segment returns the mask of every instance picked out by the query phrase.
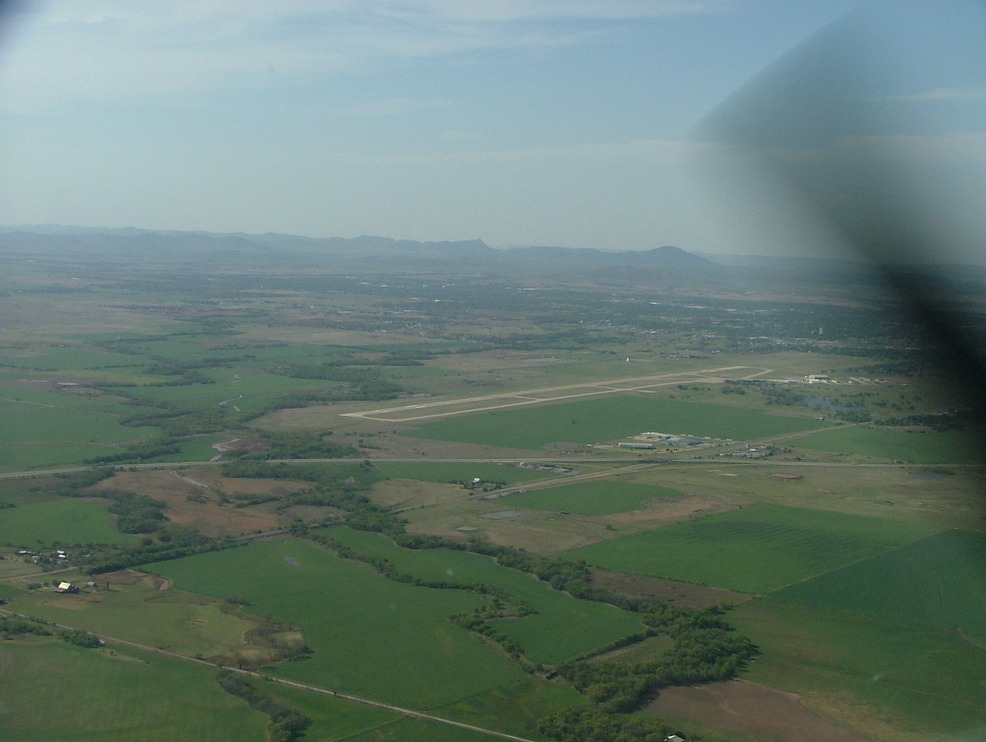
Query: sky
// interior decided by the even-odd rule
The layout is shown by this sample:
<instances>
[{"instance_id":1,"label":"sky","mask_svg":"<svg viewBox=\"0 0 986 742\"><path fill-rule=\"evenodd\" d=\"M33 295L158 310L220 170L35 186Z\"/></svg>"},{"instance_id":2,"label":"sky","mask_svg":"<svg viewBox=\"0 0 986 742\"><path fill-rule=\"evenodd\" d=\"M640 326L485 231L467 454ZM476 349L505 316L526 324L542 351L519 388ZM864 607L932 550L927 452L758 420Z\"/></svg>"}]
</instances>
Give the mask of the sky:
<instances>
[{"instance_id":1,"label":"sky","mask_svg":"<svg viewBox=\"0 0 986 742\"><path fill-rule=\"evenodd\" d=\"M907 2L886 3L869 27L883 40L863 43L870 51L911 40L879 59L894 58L910 70L875 71L864 95L877 111L860 130L842 131L836 117L799 109L793 142L767 125L811 89L834 47L811 51L812 41L860 6L848 0L173 0L35 0L5 5L0 27L0 224L54 224L352 237L367 234L426 241L480 239L493 246L531 244L635 251L670 244L698 253L803 253L824 240L824 228L801 221L811 203L759 167L754 175L731 166L764 153L820 151L805 116L824 124L822 134L858 162L860 147L911 163L911 178L954 188L951 209L977 214L963 226L958 255L978 262L986 177L986 58L980 61L984 4ZM772 70L796 67L815 54L806 77L778 84ZM840 46L835 52L854 75L856 49ZM968 58L953 52L963 44L971 49Z\"/></svg>"}]
</instances>

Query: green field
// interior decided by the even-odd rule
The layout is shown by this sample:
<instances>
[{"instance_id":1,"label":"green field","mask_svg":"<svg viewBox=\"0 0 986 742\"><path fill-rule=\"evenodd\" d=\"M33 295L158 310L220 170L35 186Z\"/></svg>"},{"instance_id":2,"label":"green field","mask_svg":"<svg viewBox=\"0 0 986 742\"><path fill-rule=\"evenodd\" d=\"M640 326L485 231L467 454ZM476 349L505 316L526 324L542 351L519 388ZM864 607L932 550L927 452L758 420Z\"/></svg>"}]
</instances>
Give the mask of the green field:
<instances>
[{"instance_id":1,"label":"green field","mask_svg":"<svg viewBox=\"0 0 986 742\"><path fill-rule=\"evenodd\" d=\"M986 645L986 572L983 568L986 551L986 534L954 531L946 531L784 589L774 594L778 600L797 602L805 605L872 614L884 620L899 623L933 627L945 631L960 631L980 646Z\"/></svg>"},{"instance_id":2,"label":"green field","mask_svg":"<svg viewBox=\"0 0 986 742\"><path fill-rule=\"evenodd\" d=\"M107 504L90 502L79 499L65 498L0 510L0 544L31 549L41 546L52 546L57 541L64 545L95 543L104 544L124 544L137 542L138 537L131 534L123 534L116 529L114 521L107 509Z\"/></svg>"},{"instance_id":3,"label":"green field","mask_svg":"<svg viewBox=\"0 0 986 742\"><path fill-rule=\"evenodd\" d=\"M174 659L130 649L84 649L56 640L32 640L0 643L0 738L7 742L134 742L178 742L182 740L208 740L212 742L265 742L267 717L248 708L245 702L221 691L215 679L215 670Z\"/></svg>"},{"instance_id":4,"label":"green field","mask_svg":"<svg viewBox=\"0 0 986 742\"><path fill-rule=\"evenodd\" d=\"M445 706L497 687L513 684L526 677L521 670L448 621L448 615L470 610L481 603L477 597L461 590L437 590L396 583L302 541L284 539L152 565L152 569L174 579L177 587L220 597L236 594L247 597L253 613L268 614L301 627L313 654L305 660L280 665L272 672L289 678L418 708ZM388 672L367 672L368 668L385 668Z\"/></svg>"},{"instance_id":5,"label":"green field","mask_svg":"<svg viewBox=\"0 0 986 742\"><path fill-rule=\"evenodd\" d=\"M982 451L977 436L955 432L911 432L889 429L880 429L854 426L840 429L822 431L798 440L796 444L798 448L827 451L860 457L870 457L922 464L977 463L981 461Z\"/></svg>"},{"instance_id":6,"label":"green field","mask_svg":"<svg viewBox=\"0 0 986 742\"><path fill-rule=\"evenodd\" d=\"M554 664L574 657L639 631L642 627L639 616L615 608L606 604L577 600L566 593L554 590L544 582L529 574L500 566L490 557L445 549L412 550L399 547L383 535L335 527L328 534L363 555L385 558L396 566L399 571L430 581L444 581L460 584L490 584L499 586L535 609L537 613L518 619L496 620L497 628L524 648L525 655L534 662Z\"/></svg>"},{"instance_id":7,"label":"green field","mask_svg":"<svg viewBox=\"0 0 986 742\"><path fill-rule=\"evenodd\" d=\"M258 683L257 687L288 706L301 710L311 722L299 740L346 740L350 742L490 742L496 738L489 735L431 721L416 719L381 709L271 683Z\"/></svg>"},{"instance_id":8,"label":"green field","mask_svg":"<svg viewBox=\"0 0 986 742\"><path fill-rule=\"evenodd\" d=\"M238 610L217 600L207 600L172 590L162 591L149 578L136 584L113 584L110 591L87 592L81 595L62 595L46 590L20 591L15 600L18 610L48 621L69 625L99 634L117 637L154 647L179 652L189 656L232 656L242 647L244 634L257 626L257 622L238 614ZM68 576L69 580L78 581L78 576Z\"/></svg>"},{"instance_id":9,"label":"green field","mask_svg":"<svg viewBox=\"0 0 986 742\"><path fill-rule=\"evenodd\" d=\"M555 441L590 444L620 440L649 431L738 440L757 440L784 433L815 429L824 424L813 417L787 417L769 414L748 407L730 406L637 395L620 395L586 401L544 405L455 416L422 425L410 434L424 438L517 448L538 448Z\"/></svg>"},{"instance_id":10,"label":"green field","mask_svg":"<svg viewBox=\"0 0 986 742\"><path fill-rule=\"evenodd\" d=\"M28 371L51 372L128 367L140 366L141 358L129 354L109 352L89 346L60 345L43 347L35 352L9 356L4 359L4 365Z\"/></svg>"},{"instance_id":11,"label":"green field","mask_svg":"<svg viewBox=\"0 0 986 742\"><path fill-rule=\"evenodd\" d=\"M93 404L80 404L62 397L49 403L33 403L0 399L0 414L4 422L0 432L0 468L9 470L78 463L87 458L110 454L117 450L120 445L157 432L155 428L121 426L116 416L107 413Z\"/></svg>"},{"instance_id":12,"label":"green field","mask_svg":"<svg viewBox=\"0 0 986 742\"><path fill-rule=\"evenodd\" d=\"M549 511L565 511L589 516L609 514L641 509L649 499L680 497L681 492L669 488L622 482L604 481L589 481L510 495L506 502L515 507Z\"/></svg>"},{"instance_id":13,"label":"green field","mask_svg":"<svg viewBox=\"0 0 986 742\"><path fill-rule=\"evenodd\" d=\"M758 505L678 523L655 530L612 539L565 552L564 558L579 559L609 569L754 593L767 593L794 582L814 576L927 536L939 530L929 526L821 511L772 505Z\"/></svg>"},{"instance_id":14,"label":"green field","mask_svg":"<svg viewBox=\"0 0 986 742\"><path fill-rule=\"evenodd\" d=\"M478 477L486 482L503 482L508 485L539 479L560 476L556 473L547 472L505 464L486 463L430 462L393 462L379 461L374 463L375 467L387 477L436 482L469 482Z\"/></svg>"},{"instance_id":15,"label":"green field","mask_svg":"<svg viewBox=\"0 0 986 742\"><path fill-rule=\"evenodd\" d=\"M773 595L735 607L730 613L730 622L759 645L763 656L751 664L746 678L800 694L802 703L811 710L836 719L878 740L922 739L979 740L986 725L986 685L983 681L986 651L971 645L956 633L888 621L874 615L780 600Z\"/></svg>"}]
</instances>

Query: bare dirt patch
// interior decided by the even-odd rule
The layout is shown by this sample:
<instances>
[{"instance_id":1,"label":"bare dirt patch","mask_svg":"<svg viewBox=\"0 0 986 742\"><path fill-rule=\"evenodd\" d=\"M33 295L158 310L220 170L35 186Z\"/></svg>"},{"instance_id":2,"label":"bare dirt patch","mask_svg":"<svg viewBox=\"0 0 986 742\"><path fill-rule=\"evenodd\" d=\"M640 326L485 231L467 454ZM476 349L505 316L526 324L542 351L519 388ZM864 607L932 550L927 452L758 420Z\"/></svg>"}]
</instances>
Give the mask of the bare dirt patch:
<instances>
[{"instance_id":1,"label":"bare dirt patch","mask_svg":"<svg viewBox=\"0 0 986 742\"><path fill-rule=\"evenodd\" d=\"M257 512L251 509L236 508L231 504L222 504L221 494L234 500L237 495L251 496L266 495L282 496L309 486L305 483L288 480L235 479L222 477L217 470L195 469L175 473L161 470L129 472L121 472L91 488L93 492L125 490L148 495L166 503L165 516L173 523L194 528L204 535L216 537L268 530L282 524L276 514Z\"/></svg>"},{"instance_id":2,"label":"bare dirt patch","mask_svg":"<svg viewBox=\"0 0 986 742\"><path fill-rule=\"evenodd\" d=\"M609 522L620 525L649 528L716 513L735 508L735 505L725 501L720 497L708 495L686 495L673 500L659 499L647 501L645 509L619 513L607 516Z\"/></svg>"},{"instance_id":3,"label":"bare dirt patch","mask_svg":"<svg viewBox=\"0 0 986 742\"><path fill-rule=\"evenodd\" d=\"M434 535L465 541L468 536L475 536L499 545L522 549L535 554L549 554L593 543L610 535L600 520L574 515L564 515L541 511L524 511L522 517L510 518L491 518L483 516L501 510L496 502L484 503L469 501L452 503L446 506L406 511L401 515L409 520L408 531L412 533Z\"/></svg>"},{"instance_id":4,"label":"bare dirt patch","mask_svg":"<svg viewBox=\"0 0 986 742\"><path fill-rule=\"evenodd\" d=\"M99 581L113 585L131 585L136 584L148 578L147 574L128 569L118 571L99 575Z\"/></svg>"},{"instance_id":5,"label":"bare dirt patch","mask_svg":"<svg viewBox=\"0 0 986 742\"><path fill-rule=\"evenodd\" d=\"M760 739L782 742L871 742L868 738L846 729L812 713L802 706L797 695L745 680L734 680L694 687L680 687L663 690L660 695L649 707L663 718L682 721L694 721L725 731L752 735Z\"/></svg>"},{"instance_id":6,"label":"bare dirt patch","mask_svg":"<svg viewBox=\"0 0 986 742\"><path fill-rule=\"evenodd\" d=\"M657 599L674 604L697 609L723 604L731 605L749 600L751 596L745 593L643 576L610 571L597 568L590 568L592 586L612 591L632 597Z\"/></svg>"}]
</instances>

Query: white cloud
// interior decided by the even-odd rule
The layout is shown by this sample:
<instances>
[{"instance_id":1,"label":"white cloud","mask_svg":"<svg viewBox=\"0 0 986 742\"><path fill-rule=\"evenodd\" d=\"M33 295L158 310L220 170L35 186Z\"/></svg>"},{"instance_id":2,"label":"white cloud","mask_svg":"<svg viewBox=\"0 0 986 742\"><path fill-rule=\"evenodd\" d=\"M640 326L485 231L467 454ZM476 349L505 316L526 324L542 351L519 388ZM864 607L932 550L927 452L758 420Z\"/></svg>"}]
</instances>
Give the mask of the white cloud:
<instances>
[{"instance_id":1,"label":"white cloud","mask_svg":"<svg viewBox=\"0 0 986 742\"><path fill-rule=\"evenodd\" d=\"M65 101L102 100L226 88L260 87L273 84L272 71L281 77L279 81L340 73L395 59L435 57L485 49L510 49L577 43L588 32L571 21L613 21L715 12L729 7L728 2L669 0L598 0L590 3L571 0L363 0L280 0L274 3L238 0L129 0L124 3L117 0L54 0L36 4L12 20L0 70L0 96L8 110L32 111Z\"/></svg>"}]
</instances>

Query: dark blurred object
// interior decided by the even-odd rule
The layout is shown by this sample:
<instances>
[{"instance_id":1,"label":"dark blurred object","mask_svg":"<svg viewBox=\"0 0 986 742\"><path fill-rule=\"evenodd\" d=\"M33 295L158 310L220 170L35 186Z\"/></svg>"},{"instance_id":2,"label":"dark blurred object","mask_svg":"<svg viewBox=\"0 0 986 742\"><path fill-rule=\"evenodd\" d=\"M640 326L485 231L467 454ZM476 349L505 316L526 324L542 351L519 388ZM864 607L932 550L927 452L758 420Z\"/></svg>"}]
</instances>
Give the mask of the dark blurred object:
<instances>
[{"instance_id":1,"label":"dark blurred object","mask_svg":"<svg viewBox=\"0 0 986 742\"><path fill-rule=\"evenodd\" d=\"M796 217L804 227L793 229L818 251L850 250L878 267L887 283L900 297L924 338L922 346L941 369L942 381L951 384L963 406L971 406L980 428L986 419L986 363L980 333L981 318L951 290L962 279L961 263L986 263L986 172L983 139L986 128L986 8L980 3L892 4L865 7L818 33L738 91L708 116L697 129L707 163L718 163L711 176L727 181L745 198L743 218L751 218L772 199L775 219Z\"/></svg>"}]
</instances>

